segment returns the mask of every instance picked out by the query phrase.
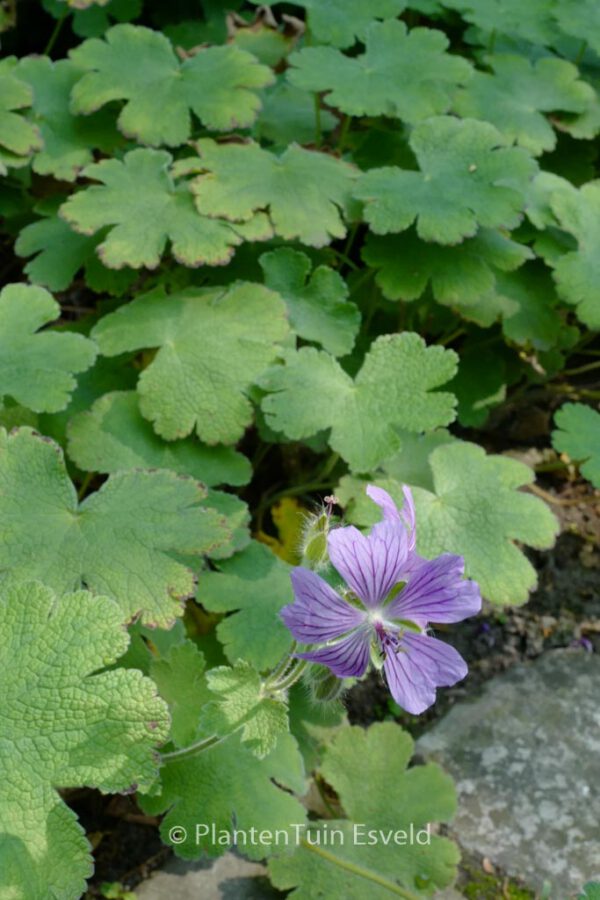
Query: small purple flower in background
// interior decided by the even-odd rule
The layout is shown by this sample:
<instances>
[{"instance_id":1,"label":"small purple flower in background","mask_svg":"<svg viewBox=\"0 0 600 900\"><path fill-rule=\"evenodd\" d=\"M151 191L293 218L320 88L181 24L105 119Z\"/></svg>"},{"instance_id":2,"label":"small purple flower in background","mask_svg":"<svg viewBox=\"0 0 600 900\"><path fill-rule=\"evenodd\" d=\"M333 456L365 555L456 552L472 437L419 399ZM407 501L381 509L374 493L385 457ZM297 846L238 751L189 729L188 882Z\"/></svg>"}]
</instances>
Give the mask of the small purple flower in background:
<instances>
[{"instance_id":1,"label":"small purple flower in background","mask_svg":"<svg viewBox=\"0 0 600 900\"><path fill-rule=\"evenodd\" d=\"M427 634L427 624L457 622L478 612L481 607L479 588L475 582L463 579L464 563L462 557L444 554L429 562L416 554L415 512L410 489L404 486L404 505L399 511L388 492L370 485L366 493L383 511L383 520L374 526L367 537L353 526L335 528L328 534L327 545L330 561L348 586L340 595L313 571L300 567L291 572L295 601L281 611L282 619L298 642L320 646L296 656L327 666L339 677L362 677L371 659L378 668L383 668L390 691L398 704L411 713L419 714L435 702L436 687L453 685L467 674L467 664L453 647Z\"/></svg>"}]
</instances>

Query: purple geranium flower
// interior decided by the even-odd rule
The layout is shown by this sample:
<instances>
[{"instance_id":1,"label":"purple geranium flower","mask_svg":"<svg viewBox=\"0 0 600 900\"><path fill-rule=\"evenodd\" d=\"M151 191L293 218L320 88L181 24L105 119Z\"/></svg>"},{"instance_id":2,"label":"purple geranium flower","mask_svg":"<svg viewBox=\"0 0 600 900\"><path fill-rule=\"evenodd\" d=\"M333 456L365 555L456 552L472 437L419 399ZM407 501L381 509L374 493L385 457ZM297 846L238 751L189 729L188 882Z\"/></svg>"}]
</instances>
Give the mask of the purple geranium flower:
<instances>
[{"instance_id":1,"label":"purple geranium flower","mask_svg":"<svg viewBox=\"0 0 600 900\"><path fill-rule=\"evenodd\" d=\"M300 567L291 572L295 601L280 612L296 641L320 647L296 656L327 666L338 677L362 677L371 659L384 670L391 693L398 704L413 714L421 713L434 702L436 687L453 685L467 674L467 664L454 648L427 633L428 622L447 623L459 621L478 612L482 605L477 583L463 578L464 562L462 557L446 554L428 562L415 553L415 513L410 488L404 487L404 507L399 511L388 492L370 485L366 492L383 511L383 521L375 525L367 537L352 526L332 529L327 541L330 560L348 586L340 595L313 571Z\"/></svg>"}]
</instances>

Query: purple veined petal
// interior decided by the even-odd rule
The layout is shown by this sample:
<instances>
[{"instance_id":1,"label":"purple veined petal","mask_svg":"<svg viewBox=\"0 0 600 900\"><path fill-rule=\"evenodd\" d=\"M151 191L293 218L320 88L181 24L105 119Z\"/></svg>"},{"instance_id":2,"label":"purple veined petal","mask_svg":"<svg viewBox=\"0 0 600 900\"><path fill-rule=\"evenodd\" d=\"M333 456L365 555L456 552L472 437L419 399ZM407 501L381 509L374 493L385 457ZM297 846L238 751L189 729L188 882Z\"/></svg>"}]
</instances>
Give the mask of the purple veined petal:
<instances>
[{"instance_id":1,"label":"purple veined petal","mask_svg":"<svg viewBox=\"0 0 600 900\"><path fill-rule=\"evenodd\" d=\"M462 557L449 554L444 554L431 561L423 561L409 576L408 584L386 609L386 617L441 623L447 623L460 621L479 612L481 608L481 599L478 585L473 581L463 579L464 561Z\"/></svg>"},{"instance_id":2,"label":"purple veined petal","mask_svg":"<svg viewBox=\"0 0 600 900\"><path fill-rule=\"evenodd\" d=\"M400 706L413 714L421 713L435 702L435 689L439 686L451 686L466 676L468 669L466 663L457 651L449 645L430 636L406 633L402 636L399 652L387 652L384 664L384 670L392 696Z\"/></svg>"},{"instance_id":3,"label":"purple veined petal","mask_svg":"<svg viewBox=\"0 0 600 900\"><path fill-rule=\"evenodd\" d=\"M404 503L400 511L387 491L374 485L368 485L366 491L367 495L380 507L383 513L383 524L388 523L396 524L405 528L408 536L408 547L410 551L414 550L416 542L416 524L414 503L411 490L407 485L403 486ZM372 530L372 534L377 532L382 523L378 523Z\"/></svg>"},{"instance_id":4,"label":"purple veined petal","mask_svg":"<svg viewBox=\"0 0 600 900\"><path fill-rule=\"evenodd\" d=\"M281 617L295 639L303 643L321 643L339 637L361 625L365 621L366 613L354 607L341 598L324 580L313 571L300 567L292 571L291 578L295 596L295 602L286 606L280 612Z\"/></svg>"},{"instance_id":5,"label":"purple veined petal","mask_svg":"<svg viewBox=\"0 0 600 900\"><path fill-rule=\"evenodd\" d=\"M361 677L366 670L369 661L371 630L368 626L363 626L351 634L334 644L315 650L294 654L298 657L327 666L337 677Z\"/></svg>"},{"instance_id":6,"label":"purple veined petal","mask_svg":"<svg viewBox=\"0 0 600 900\"><path fill-rule=\"evenodd\" d=\"M378 525L368 537L352 526L338 528L331 531L328 537L328 549L331 562L344 580L366 606L371 608L380 604L400 577L408 556L408 539L404 529L400 529L392 523L384 522Z\"/></svg>"}]
</instances>

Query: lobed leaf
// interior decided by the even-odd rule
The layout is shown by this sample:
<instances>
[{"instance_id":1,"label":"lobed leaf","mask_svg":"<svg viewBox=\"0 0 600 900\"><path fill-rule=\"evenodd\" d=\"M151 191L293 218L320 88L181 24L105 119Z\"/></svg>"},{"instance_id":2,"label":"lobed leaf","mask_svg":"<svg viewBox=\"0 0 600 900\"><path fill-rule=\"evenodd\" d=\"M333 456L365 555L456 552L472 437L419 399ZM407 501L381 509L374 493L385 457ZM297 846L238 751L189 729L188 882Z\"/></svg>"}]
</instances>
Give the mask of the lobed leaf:
<instances>
[{"instance_id":1,"label":"lobed leaf","mask_svg":"<svg viewBox=\"0 0 600 900\"><path fill-rule=\"evenodd\" d=\"M567 454L572 460L580 463L581 473L596 487L600 487L600 412L582 403L567 403L562 405L555 415L554 420L556 428L552 433L552 444L558 452Z\"/></svg>"},{"instance_id":2,"label":"lobed leaf","mask_svg":"<svg viewBox=\"0 0 600 900\"><path fill-rule=\"evenodd\" d=\"M0 729L0 799L3 827L0 839L0 895L18 900L31 900L50 896L76 900L85 890L85 879L92 874L91 850L82 827L59 795L59 788L88 786L109 793L149 787L158 772L153 747L166 739L169 721L166 706L157 696L153 683L136 670L106 669L127 649L128 640L120 608L109 599L81 592L55 596L51 588L34 582L5 588L0 602L0 629L3 638L0 653L0 689L3 699L3 714Z\"/></svg>"},{"instance_id":3,"label":"lobed leaf","mask_svg":"<svg viewBox=\"0 0 600 900\"><path fill-rule=\"evenodd\" d=\"M453 421L455 400L452 394L435 390L451 378L456 370L456 354L439 346L427 348L422 338L413 333L381 336L374 341L356 378L352 379L334 358L313 348L306 348L287 354L284 366L273 367L260 382L268 393L262 403L268 426L294 440L304 440L325 429L331 429L330 446L343 457L354 471L367 472L400 447L398 428L414 431L429 430Z\"/></svg>"},{"instance_id":4,"label":"lobed leaf","mask_svg":"<svg viewBox=\"0 0 600 900\"><path fill-rule=\"evenodd\" d=\"M248 397L250 387L279 353L279 343L286 337L288 330L284 304L277 294L260 285L238 282L227 288L188 289L169 296L162 288L140 297L101 319L92 331L102 353L109 356L144 348L160 348L153 360L142 372L138 384L141 414L152 422L156 432L168 440L183 438L195 430L201 440L209 444L232 443L238 440L252 420L252 406Z\"/></svg>"},{"instance_id":5,"label":"lobed leaf","mask_svg":"<svg viewBox=\"0 0 600 900\"><path fill-rule=\"evenodd\" d=\"M260 64L253 55L232 44L223 46L203 48L180 63L169 40L161 33L142 26L119 24L108 30L104 40L92 38L70 52L71 58L79 68L86 72L72 89L72 109L75 114L91 114L113 100L126 100L117 120L118 127L125 136L153 146L183 144L191 136L191 110L209 130L222 131L251 126L261 105L256 91L273 81L273 74L269 68Z\"/></svg>"},{"instance_id":6,"label":"lobed leaf","mask_svg":"<svg viewBox=\"0 0 600 900\"><path fill-rule=\"evenodd\" d=\"M197 481L166 471L127 471L112 475L101 487L80 503L66 470L62 452L57 445L25 427L8 434L0 429L0 519L6 523L0 544L0 579L8 585L24 578L39 579L59 593L85 585L92 593L105 594L118 602L122 622L139 614L143 622L168 628L182 611L182 600L190 596L194 588L193 572L173 557L175 553L196 558L226 544L232 538L224 520L214 510L201 506L207 492Z\"/></svg>"},{"instance_id":7,"label":"lobed leaf","mask_svg":"<svg viewBox=\"0 0 600 900\"><path fill-rule=\"evenodd\" d=\"M96 357L96 348L93 342L81 335L67 332L46 331L38 333L41 328L58 317L60 313L59 304L43 288L17 284L4 286L0 294L0 398L10 396L18 403L36 412L56 412L66 407L76 383L75 374L90 368Z\"/></svg>"},{"instance_id":8,"label":"lobed leaf","mask_svg":"<svg viewBox=\"0 0 600 900\"><path fill-rule=\"evenodd\" d=\"M490 228L511 228L518 225L525 206L527 185L537 169L534 161L523 149L507 146L507 140L490 124L474 120L440 116L430 118L418 124L411 134L410 145L416 155L421 171L408 171L395 167L373 168L359 179L354 194L364 205L364 217L376 235L402 232L416 221L417 235L424 240L451 245L476 234L479 226Z\"/></svg>"},{"instance_id":9,"label":"lobed leaf","mask_svg":"<svg viewBox=\"0 0 600 900\"><path fill-rule=\"evenodd\" d=\"M449 43L442 31L423 28L408 30L403 22L396 20L372 23L366 30L364 54L350 57L331 47L308 47L291 55L288 78L293 85L306 90L324 93L325 103L353 116L378 115L398 118L411 123L445 112L450 108L457 87L469 81L473 69L466 59L446 53Z\"/></svg>"}]
</instances>

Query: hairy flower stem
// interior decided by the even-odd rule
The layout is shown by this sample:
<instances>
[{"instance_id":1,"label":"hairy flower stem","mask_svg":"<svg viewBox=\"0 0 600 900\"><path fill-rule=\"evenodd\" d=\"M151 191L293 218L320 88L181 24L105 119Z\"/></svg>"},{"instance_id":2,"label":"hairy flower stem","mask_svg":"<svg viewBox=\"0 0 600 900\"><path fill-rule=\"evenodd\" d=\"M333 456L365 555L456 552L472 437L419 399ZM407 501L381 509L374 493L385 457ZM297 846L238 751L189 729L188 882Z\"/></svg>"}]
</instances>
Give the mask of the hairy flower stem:
<instances>
[{"instance_id":1,"label":"hairy flower stem","mask_svg":"<svg viewBox=\"0 0 600 900\"><path fill-rule=\"evenodd\" d=\"M270 694L277 693L288 689L299 680L308 665L308 661L303 659L292 659L291 664L284 673L282 677L275 681L270 678L265 682L264 692Z\"/></svg>"}]
</instances>

